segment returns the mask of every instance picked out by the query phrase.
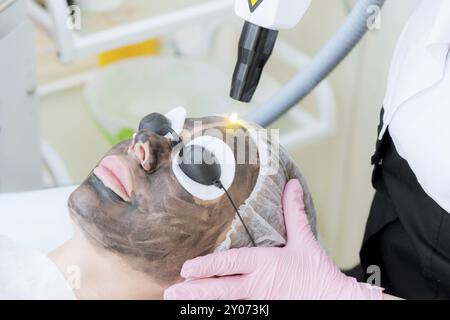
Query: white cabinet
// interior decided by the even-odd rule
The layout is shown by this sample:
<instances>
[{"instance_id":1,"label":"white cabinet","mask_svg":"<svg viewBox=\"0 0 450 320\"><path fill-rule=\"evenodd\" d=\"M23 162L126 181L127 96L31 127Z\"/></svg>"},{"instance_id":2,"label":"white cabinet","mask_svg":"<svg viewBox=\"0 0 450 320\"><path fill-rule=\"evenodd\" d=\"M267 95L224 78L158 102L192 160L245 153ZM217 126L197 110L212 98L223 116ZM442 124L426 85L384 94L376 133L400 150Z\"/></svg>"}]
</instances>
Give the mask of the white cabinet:
<instances>
[{"instance_id":1,"label":"white cabinet","mask_svg":"<svg viewBox=\"0 0 450 320\"><path fill-rule=\"evenodd\" d=\"M26 6L24 0L8 1L0 1L0 192L36 189L41 187L41 167L39 137L39 118L37 106L34 45L32 24L26 19Z\"/></svg>"}]
</instances>

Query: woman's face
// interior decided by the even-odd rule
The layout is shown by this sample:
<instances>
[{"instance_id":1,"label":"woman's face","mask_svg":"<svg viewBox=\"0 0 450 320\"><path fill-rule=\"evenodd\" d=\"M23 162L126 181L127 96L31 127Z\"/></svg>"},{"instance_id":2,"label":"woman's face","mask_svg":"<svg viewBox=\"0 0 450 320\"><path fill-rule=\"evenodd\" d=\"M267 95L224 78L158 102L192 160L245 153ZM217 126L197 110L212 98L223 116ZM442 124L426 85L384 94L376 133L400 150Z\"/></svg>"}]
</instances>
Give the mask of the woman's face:
<instances>
[{"instance_id":1,"label":"woman's face","mask_svg":"<svg viewBox=\"0 0 450 320\"><path fill-rule=\"evenodd\" d=\"M105 156L87 178L69 197L69 206L72 217L92 242L120 255L134 267L149 274L162 283L171 283L177 279L182 265L186 260L212 252L224 239L235 216L234 208L225 196L209 201L202 200L193 196L180 185L172 170L172 157L176 150L172 150L171 140L142 129L133 141L125 141L113 147ZM209 117L198 119L186 119L182 135L184 141L193 135L208 135L212 128L221 135L220 139L226 142L235 155L235 159L241 159L242 146L236 144L244 142L245 154L251 154L256 147L243 127L228 124L223 117ZM237 163L234 181L228 191L238 207L249 197L255 185L259 170L259 163L245 162ZM202 128L196 126L201 120Z\"/></svg>"}]
</instances>

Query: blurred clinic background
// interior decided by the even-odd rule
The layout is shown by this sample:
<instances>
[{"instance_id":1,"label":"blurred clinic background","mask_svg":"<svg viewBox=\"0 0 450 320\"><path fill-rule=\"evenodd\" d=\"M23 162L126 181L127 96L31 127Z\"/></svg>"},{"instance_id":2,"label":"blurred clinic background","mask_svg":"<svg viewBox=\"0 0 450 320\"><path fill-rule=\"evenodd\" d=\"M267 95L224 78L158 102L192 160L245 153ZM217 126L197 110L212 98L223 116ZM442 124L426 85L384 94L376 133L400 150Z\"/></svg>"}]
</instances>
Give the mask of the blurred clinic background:
<instances>
[{"instance_id":1,"label":"blurred clinic background","mask_svg":"<svg viewBox=\"0 0 450 320\"><path fill-rule=\"evenodd\" d=\"M228 95L232 72L236 61L238 40L243 22L233 15L233 0L77 0L67 3L63 0L0 0L0 127L14 126L16 137L4 137L0 130L0 192L11 192L76 184L85 178L101 157L115 142L130 136L142 116L154 111L163 112L180 105L186 107L190 116L238 113L244 116L250 107L231 101ZM395 43L403 26L418 0L388 0L375 27L326 81L288 115L272 126L281 130L281 139L306 175L317 207L320 233L328 250L339 266L347 268L357 264L359 250L372 197L370 158L375 147L376 129L385 89L387 74ZM304 18L295 29L281 32L281 39L252 105L265 101L307 63L344 21L355 2L350 0L315 0ZM7 149L23 150L23 156L8 160ZM28 97L12 100L16 91L24 91Z\"/></svg>"}]
</instances>

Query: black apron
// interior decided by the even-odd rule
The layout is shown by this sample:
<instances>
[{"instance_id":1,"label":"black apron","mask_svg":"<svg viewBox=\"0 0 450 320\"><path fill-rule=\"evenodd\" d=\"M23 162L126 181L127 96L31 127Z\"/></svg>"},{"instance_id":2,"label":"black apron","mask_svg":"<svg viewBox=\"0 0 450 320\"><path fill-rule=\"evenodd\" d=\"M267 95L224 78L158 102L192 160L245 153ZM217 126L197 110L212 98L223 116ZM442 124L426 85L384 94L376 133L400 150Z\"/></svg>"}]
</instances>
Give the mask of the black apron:
<instances>
[{"instance_id":1,"label":"black apron","mask_svg":"<svg viewBox=\"0 0 450 320\"><path fill-rule=\"evenodd\" d=\"M388 131L380 141L379 139L372 161L374 168L372 183L376 191L367 224L363 243L360 255L362 267L366 270L370 265L377 265L381 271L381 286L385 288L385 293L408 299L450 299L450 214L443 209L424 192L408 164L397 152ZM382 120L378 129L382 129Z\"/></svg>"}]
</instances>

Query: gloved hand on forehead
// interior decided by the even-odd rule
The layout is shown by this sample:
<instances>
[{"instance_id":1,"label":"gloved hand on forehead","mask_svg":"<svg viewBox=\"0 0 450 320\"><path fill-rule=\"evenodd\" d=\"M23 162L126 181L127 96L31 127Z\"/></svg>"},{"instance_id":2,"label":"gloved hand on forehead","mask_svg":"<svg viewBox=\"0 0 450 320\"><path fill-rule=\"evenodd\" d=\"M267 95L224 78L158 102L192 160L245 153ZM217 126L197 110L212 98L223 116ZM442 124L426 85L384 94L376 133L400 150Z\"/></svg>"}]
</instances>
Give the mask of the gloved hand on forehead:
<instances>
[{"instance_id":1,"label":"gloved hand on forehead","mask_svg":"<svg viewBox=\"0 0 450 320\"><path fill-rule=\"evenodd\" d=\"M180 274L188 281L169 287L165 292L165 299L216 299L237 300L250 299L255 300L268 299L382 299L382 289L365 283L359 283L353 278L348 277L342 273L327 255L313 234L305 212L302 187L297 180L291 180L286 186L283 197L283 207L287 231L287 245L282 248L250 248L234 249L194 259L185 263Z\"/></svg>"}]
</instances>

